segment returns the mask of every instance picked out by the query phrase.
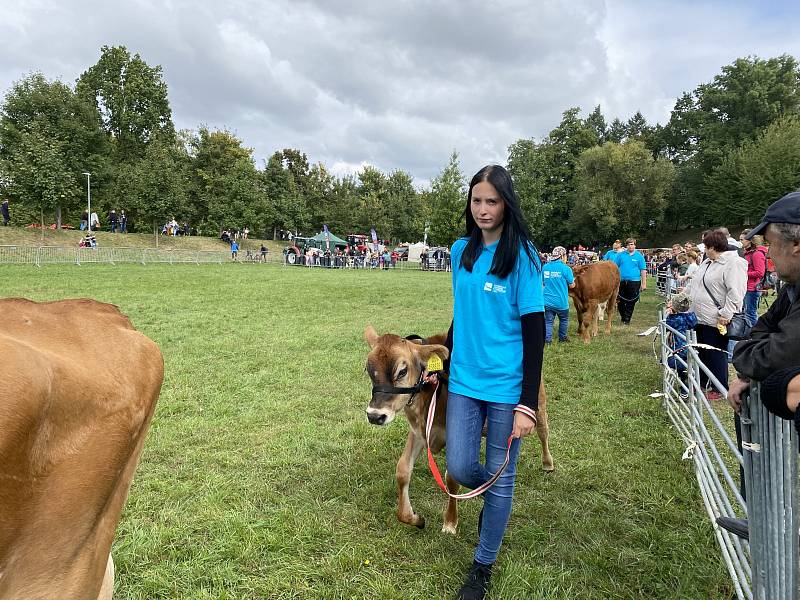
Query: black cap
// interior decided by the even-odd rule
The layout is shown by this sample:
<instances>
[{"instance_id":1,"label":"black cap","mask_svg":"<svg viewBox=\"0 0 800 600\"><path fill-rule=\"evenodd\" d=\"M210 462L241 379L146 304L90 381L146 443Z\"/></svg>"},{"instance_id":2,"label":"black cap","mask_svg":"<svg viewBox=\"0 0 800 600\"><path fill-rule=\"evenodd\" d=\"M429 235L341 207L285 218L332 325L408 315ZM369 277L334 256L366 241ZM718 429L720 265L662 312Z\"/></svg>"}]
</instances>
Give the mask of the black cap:
<instances>
[{"instance_id":1,"label":"black cap","mask_svg":"<svg viewBox=\"0 0 800 600\"><path fill-rule=\"evenodd\" d=\"M786 195L769 206L761 223L750 231L744 238L750 240L754 236L763 233L769 223L781 223L800 224L800 191L795 191Z\"/></svg>"}]
</instances>

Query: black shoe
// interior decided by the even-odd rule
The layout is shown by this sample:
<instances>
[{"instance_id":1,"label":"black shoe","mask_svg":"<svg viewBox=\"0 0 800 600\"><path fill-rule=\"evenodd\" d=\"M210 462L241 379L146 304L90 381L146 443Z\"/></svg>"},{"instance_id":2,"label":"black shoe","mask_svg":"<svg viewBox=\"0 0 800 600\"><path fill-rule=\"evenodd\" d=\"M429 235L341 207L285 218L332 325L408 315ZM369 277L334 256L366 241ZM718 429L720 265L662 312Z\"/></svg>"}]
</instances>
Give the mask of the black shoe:
<instances>
[{"instance_id":1,"label":"black shoe","mask_svg":"<svg viewBox=\"0 0 800 600\"><path fill-rule=\"evenodd\" d=\"M559 343L568 343L570 342L570 338L566 337L568 338L559 339Z\"/></svg>"},{"instance_id":2,"label":"black shoe","mask_svg":"<svg viewBox=\"0 0 800 600\"><path fill-rule=\"evenodd\" d=\"M455 600L483 600L488 590L490 580L492 572L492 565L485 565L474 560L467 579L467 580L458 593Z\"/></svg>"},{"instance_id":3,"label":"black shoe","mask_svg":"<svg viewBox=\"0 0 800 600\"><path fill-rule=\"evenodd\" d=\"M719 526L727 531L736 535L741 538L749 541L749 528L747 519L742 519L726 517L717 517L716 522Z\"/></svg>"}]
</instances>

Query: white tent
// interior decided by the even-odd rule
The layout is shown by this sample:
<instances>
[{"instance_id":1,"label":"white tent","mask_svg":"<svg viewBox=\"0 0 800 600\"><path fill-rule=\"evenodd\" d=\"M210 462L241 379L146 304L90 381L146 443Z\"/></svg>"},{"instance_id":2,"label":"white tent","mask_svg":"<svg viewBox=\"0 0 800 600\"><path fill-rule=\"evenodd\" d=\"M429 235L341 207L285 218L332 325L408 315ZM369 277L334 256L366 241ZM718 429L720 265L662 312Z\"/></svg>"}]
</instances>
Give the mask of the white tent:
<instances>
[{"instance_id":1,"label":"white tent","mask_svg":"<svg viewBox=\"0 0 800 600\"><path fill-rule=\"evenodd\" d=\"M420 257L422 253L427 247L423 242L419 242L414 244L411 244L407 247L409 248L408 255L408 261L420 262Z\"/></svg>"}]
</instances>

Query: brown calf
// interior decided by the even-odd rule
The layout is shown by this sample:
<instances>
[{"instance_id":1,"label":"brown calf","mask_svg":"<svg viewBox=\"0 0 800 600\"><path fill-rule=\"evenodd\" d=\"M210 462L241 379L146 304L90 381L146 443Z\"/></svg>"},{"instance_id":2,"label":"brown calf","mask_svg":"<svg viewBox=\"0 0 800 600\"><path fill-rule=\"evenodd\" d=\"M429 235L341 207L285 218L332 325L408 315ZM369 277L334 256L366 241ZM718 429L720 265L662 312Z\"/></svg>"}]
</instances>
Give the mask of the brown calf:
<instances>
[{"instance_id":1,"label":"brown calf","mask_svg":"<svg viewBox=\"0 0 800 600\"><path fill-rule=\"evenodd\" d=\"M586 344L590 344L590 338L598 336L598 323L599 313L607 310L606 334L610 334L613 316L615 311L620 283L620 273L616 264L609 261L604 261L593 264L578 266L573 269L575 277L575 286L569 289L569 294L572 298L576 309L578 325L578 333Z\"/></svg>"},{"instance_id":2,"label":"brown calf","mask_svg":"<svg viewBox=\"0 0 800 600\"><path fill-rule=\"evenodd\" d=\"M4 383L0 388L0 599L31 600L51 599L76 600L110 599L113 591L113 563L110 552L114 534L140 455L163 380L163 360L157 345L140 333L116 307L89 300L37 303L19 299L0 300L0 354L3 358Z\"/></svg>"},{"instance_id":3,"label":"brown calf","mask_svg":"<svg viewBox=\"0 0 800 600\"><path fill-rule=\"evenodd\" d=\"M404 411L409 425L409 431L406 444L396 466L397 496L397 517L401 522L421 528L425 526L425 519L414 512L409 499L409 484L414 464L421 451L426 447L425 432L426 419L434 389L433 385L425 384L418 393L394 393L374 390L366 412L370 423L381 426L389 424L399 412ZM412 388L418 383L431 355L436 354L443 359L447 358L448 352L444 344L446 337L443 333L421 341L410 341L393 334L378 335L373 327L367 326L364 336L370 350L367 359L366 368L374 387ZM445 447L446 431L447 382L441 381L439 389L430 442L431 451L435 454ZM542 462L544 471L550 471L554 469L548 443L549 431L545 390L543 384L539 387L539 416L536 429L542 446ZM442 532L456 534L458 519L457 501L449 497L444 511ZM446 472L446 485L452 494L458 493L459 483Z\"/></svg>"}]
</instances>

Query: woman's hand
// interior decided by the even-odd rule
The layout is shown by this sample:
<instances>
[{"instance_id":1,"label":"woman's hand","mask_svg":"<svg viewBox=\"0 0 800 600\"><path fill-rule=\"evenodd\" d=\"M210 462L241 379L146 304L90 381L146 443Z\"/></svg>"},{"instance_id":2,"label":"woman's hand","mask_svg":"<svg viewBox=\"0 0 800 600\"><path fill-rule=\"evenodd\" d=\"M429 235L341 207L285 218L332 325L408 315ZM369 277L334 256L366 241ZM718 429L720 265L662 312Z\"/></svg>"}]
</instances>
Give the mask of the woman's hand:
<instances>
[{"instance_id":1,"label":"woman's hand","mask_svg":"<svg viewBox=\"0 0 800 600\"><path fill-rule=\"evenodd\" d=\"M726 319L726 318L720 316L719 318L718 316L718 325L726 326L730 323L730 319Z\"/></svg>"},{"instance_id":2,"label":"woman's hand","mask_svg":"<svg viewBox=\"0 0 800 600\"><path fill-rule=\"evenodd\" d=\"M534 429L536 425L536 421L523 413L519 411L514 413L514 422L512 432L512 437L517 438L522 438L528 436Z\"/></svg>"}]
</instances>

